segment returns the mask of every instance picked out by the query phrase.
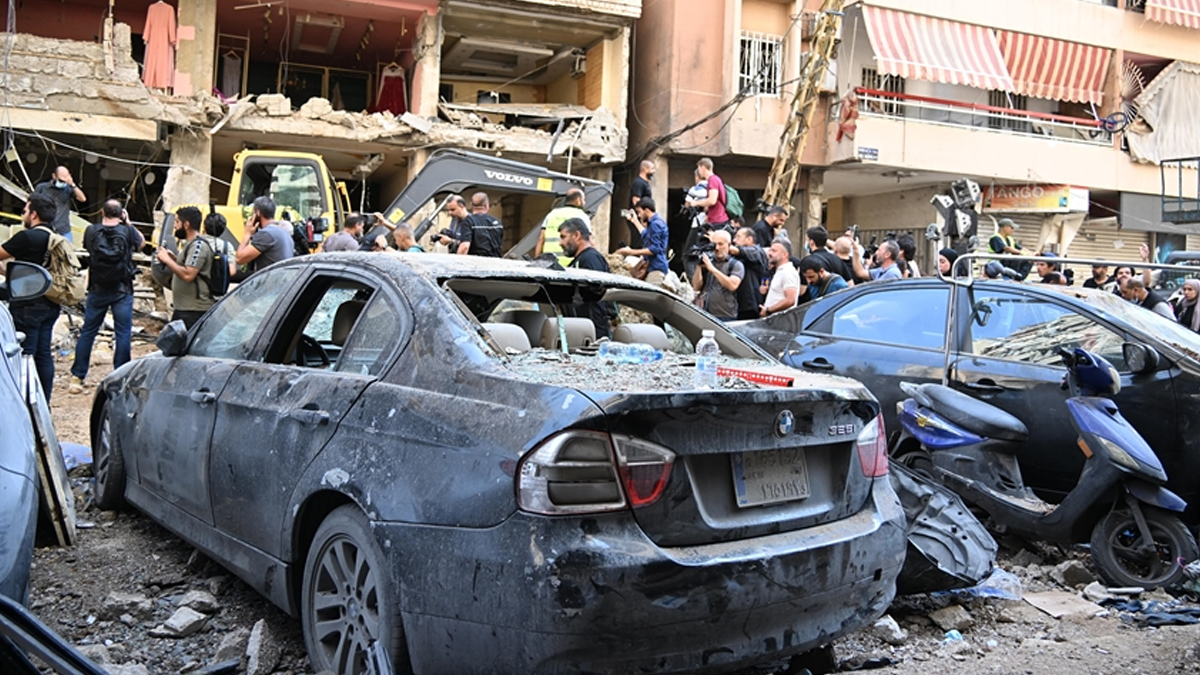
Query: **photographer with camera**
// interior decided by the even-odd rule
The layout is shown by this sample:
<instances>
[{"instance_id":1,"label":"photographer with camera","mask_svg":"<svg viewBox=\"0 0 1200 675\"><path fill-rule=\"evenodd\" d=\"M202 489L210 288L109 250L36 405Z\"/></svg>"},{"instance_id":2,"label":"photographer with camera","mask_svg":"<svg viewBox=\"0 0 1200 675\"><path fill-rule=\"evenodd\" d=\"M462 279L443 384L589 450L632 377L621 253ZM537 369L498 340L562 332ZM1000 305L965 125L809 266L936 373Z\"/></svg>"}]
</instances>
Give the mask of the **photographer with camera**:
<instances>
[{"instance_id":1,"label":"photographer with camera","mask_svg":"<svg viewBox=\"0 0 1200 675\"><path fill-rule=\"evenodd\" d=\"M694 289L703 294L702 307L722 321L736 320L739 312L737 290L746 274L744 264L730 256L731 238L727 230L717 229L707 235L714 248L712 253L705 252L700 254L700 262L693 276L692 282Z\"/></svg>"},{"instance_id":2,"label":"photographer with camera","mask_svg":"<svg viewBox=\"0 0 1200 675\"><path fill-rule=\"evenodd\" d=\"M631 211L622 211L626 218L641 234L644 247L640 249L633 249L627 246L617 249L614 253L621 256L642 255L645 266L644 281L657 286L662 284L668 271L667 251L669 231L666 222L656 212L656 204L652 198L646 197L641 199L636 207ZM638 276L635 270L634 277Z\"/></svg>"},{"instance_id":3,"label":"photographer with camera","mask_svg":"<svg viewBox=\"0 0 1200 675\"><path fill-rule=\"evenodd\" d=\"M347 217L344 222L341 230L330 237L325 241L322 248L323 252L348 252L360 250L360 244L366 219L363 215L355 213Z\"/></svg>"},{"instance_id":4,"label":"photographer with camera","mask_svg":"<svg viewBox=\"0 0 1200 675\"><path fill-rule=\"evenodd\" d=\"M737 289L738 305L738 319L754 319L760 316L760 306L763 302L763 295L760 289L762 281L766 276L770 265L768 250L757 244L755 232L751 228L743 227L734 234L730 254L741 262L745 269L744 279Z\"/></svg>"},{"instance_id":5,"label":"photographer with camera","mask_svg":"<svg viewBox=\"0 0 1200 675\"><path fill-rule=\"evenodd\" d=\"M291 227L286 224L281 224L274 220L276 211L276 203L269 197L263 196L255 199L252 206L252 212L246 224L245 232L236 253L236 262L240 265L248 265L251 273L267 267L272 264L293 257L294 247Z\"/></svg>"},{"instance_id":6,"label":"photographer with camera","mask_svg":"<svg viewBox=\"0 0 1200 675\"><path fill-rule=\"evenodd\" d=\"M873 257L877 265L870 270L871 279L876 281L881 280L900 279L904 277L897 262L900 255L899 246L894 239L887 239L878 245Z\"/></svg>"}]
</instances>

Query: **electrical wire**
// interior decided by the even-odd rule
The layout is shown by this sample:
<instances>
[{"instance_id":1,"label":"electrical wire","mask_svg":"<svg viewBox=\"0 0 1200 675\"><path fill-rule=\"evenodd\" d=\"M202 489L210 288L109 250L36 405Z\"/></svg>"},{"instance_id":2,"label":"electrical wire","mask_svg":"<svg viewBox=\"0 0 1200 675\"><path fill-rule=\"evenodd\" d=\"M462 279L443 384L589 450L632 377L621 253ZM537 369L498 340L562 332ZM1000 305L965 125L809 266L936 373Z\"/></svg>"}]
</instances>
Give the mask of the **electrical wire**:
<instances>
[{"instance_id":1,"label":"electrical wire","mask_svg":"<svg viewBox=\"0 0 1200 675\"><path fill-rule=\"evenodd\" d=\"M142 171L146 168L160 168L167 169L178 168L186 170L226 186L231 186L231 183L204 172L199 171L187 165L165 162L143 161L139 158L133 160L97 152L72 145L68 143L44 136L36 131L28 131L11 129L10 132L16 135L40 139L48 154L52 155L57 159L58 155L47 143L77 152L93 154L108 161L138 166Z\"/></svg>"}]
</instances>

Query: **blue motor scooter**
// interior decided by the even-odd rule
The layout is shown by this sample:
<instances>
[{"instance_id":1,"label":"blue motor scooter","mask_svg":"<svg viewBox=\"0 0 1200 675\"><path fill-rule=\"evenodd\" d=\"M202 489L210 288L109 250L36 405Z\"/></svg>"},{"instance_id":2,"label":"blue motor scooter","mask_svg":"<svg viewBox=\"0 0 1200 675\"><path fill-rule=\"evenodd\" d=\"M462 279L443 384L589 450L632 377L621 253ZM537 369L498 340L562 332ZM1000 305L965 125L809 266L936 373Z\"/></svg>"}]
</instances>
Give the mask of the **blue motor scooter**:
<instances>
[{"instance_id":1,"label":"blue motor scooter","mask_svg":"<svg viewBox=\"0 0 1200 675\"><path fill-rule=\"evenodd\" d=\"M1015 454L1029 434L1022 421L989 404L940 384L900 384L909 397L897 405L902 431L893 449L894 460L935 479L987 512L999 528L1031 538L1061 543L1090 542L1092 555L1103 578L1112 585L1151 587L1170 584L1182 579L1182 564L1200 557L1195 538L1178 516L1187 503L1163 486L1168 480L1161 463L1139 433L1121 415L1110 397L1120 391L1118 372L1104 358L1082 349L1058 349L1068 370L1063 385L1070 392L1066 404L1079 437L1078 446L1087 458L1077 484L1057 506L1041 500L1024 484Z\"/></svg>"}]
</instances>

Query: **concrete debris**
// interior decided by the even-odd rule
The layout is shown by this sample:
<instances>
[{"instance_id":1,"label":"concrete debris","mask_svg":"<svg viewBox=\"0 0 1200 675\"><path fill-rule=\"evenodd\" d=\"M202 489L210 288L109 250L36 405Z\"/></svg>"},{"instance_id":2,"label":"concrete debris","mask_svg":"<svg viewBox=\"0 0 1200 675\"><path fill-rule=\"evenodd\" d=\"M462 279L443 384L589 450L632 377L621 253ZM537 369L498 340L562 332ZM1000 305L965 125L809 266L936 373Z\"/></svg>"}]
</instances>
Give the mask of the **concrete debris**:
<instances>
[{"instance_id":1,"label":"concrete debris","mask_svg":"<svg viewBox=\"0 0 1200 675\"><path fill-rule=\"evenodd\" d=\"M279 642L267 623L265 619L260 619L251 630L246 651L247 658L246 675L269 675L278 663L281 655L281 650Z\"/></svg>"},{"instance_id":2,"label":"concrete debris","mask_svg":"<svg viewBox=\"0 0 1200 675\"><path fill-rule=\"evenodd\" d=\"M102 644L90 644L86 645L78 645L76 648L80 653L91 661L100 665L108 665L112 663L108 648Z\"/></svg>"},{"instance_id":3,"label":"concrete debris","mask_svg":"<svg viewBox=\"0 0 1200 675\"><path fill-rule=\"evenodd\" d=\"M222 637L217 649L214 661L223 662L233 659L240 659L246 654L247 646L250 635L250 631L245 628L238 628L227 633Z\"/></svg>"},{"instance_id":4,"label":"concrete debris","mask_svg":"<svg viewBox=\"0 0 1200 675\"><path fill-rule=\"evenodd\" d=\"M663 391L682 391L694 389L695 356L666 352L661 360L645 364L616 364L597 355L577 354L565 355L556 350L535 349L530 351L509 356L509 366L520 376L530 381L548 385L602 391L650 392ZM770 367L758 360L722 358L719 365L750 370ZM724 377L719 379L719 389L759 389L759 385L738 378Z\"/></svg>"},{"instance_id":5,"label":"concrete debris","mask_svg":"<svg viewBox=\"0 0 1200 675\"><path fill-rule=\"evenodd\" d=\"M1036 553L1027 549L1022 549L1013 556L1009 562L1010 567L1025 567L1033 565L1041 565L1043 562L1042 558Z\"/></svg>"},{"instance_id":6,"label":"concrete debris","mask_svg":"<svg viewBox=\"0 0 1200 675\"><path fill-rule=\"evenodd\" d=\"M195 590L186 593L178 602L178 607L186 607L207 614L211 614L219 610L220 606L215 597L207 591Z\"/></svg>"},{"instance_id":7,"label":"concrete debris","mask_svg":"<svg viewBox=\"0 0 1200 675\"><path fill-rule=\"evenodd\" d=\"M148 618L153 614L154 607L151 601L144 595L114 592L107 595L97 616L102 620L117 620L122 615L128 615L143 620Z\"/></svg>"},{"instance_id":8,"label":"concrete debris","mask_svg":"<svg viewBox=\"0 0 1200 675\"><path fill-rule=\"evenodd\" d=\"M1105 611L1101 607L1074 594L1060 591L1048 591L1040 593L1028 593L1023 597L1026 602L1056 619L1069 615L1095 616L1098 612Z\"/></svg>"},{"instance_id":9,"label":"concrete debris","mask_svg":"<svg viewBox=\"0 0 1200 675\"><path fill-rule=\"evenodd\" d=\"M974 620L966 609L959 605L952 605L935 611L929 614L929 618L940 628L945 631L957 630L961 632L968 629L974 624Z\"/></svg>"},{"instance_id":10,"label":"concrete debris","mask_svg":"<svg viewBox=\"0 0 1200 675\"><path fill-rule=\"evenodd\" d=\"M885 615L874 623L871 629L871 633L879 639L893 646L900 646L906 643L908 636L906 632L901 628L894 618L889 615Z\"/></svg>"},{"instance_id":11,"label":"concrete debris","mask_svg":"<svg viewBox=\"0 0 1200 675\"><path fill-rule=\"evenodd\" d=\"M1108 600L1112 600L1116 598L1105 586L1097 581L1093 581L1084 588L1082 592L1083 597L1089 601L1097 604L1101 604Z\"/></svg>"},{"instance_id":12,"label":"concrete debris","mask_svg":"<svg viewBox=\"0 0 1200 675\"><path fill-rule=\"evenodd\" d=\"M1089 584L1096 581L1096 577L1080 560L1069 560L1061 563L1056 566L1051 573L1051 578L1061 585L1074 588L1075 587Z\"/></svg>"},{"instance_id":13,"label":"concrete debris","mask_svg":"<svg viewBox=\"0 0 1200 675\"><path fill-rule=\"evenodd\" d=\"M259 109L267 115L275 117L290 116L292 113L292 107L290 98L282 94L261 94L256 97L256 104Z\"/></svg>"},{"instance_id":14,"label":"concrete debris","mask_svg":"<svg viewBox=\"0 0 1200 675\"><path fill-rule=\"evenodd\" d=\"M332 105L327 99L317 97L309 100L302 105L299 111L299 115L312 119L319 119L334 112Z\"/></svg>"},{"instance_id":15,"label":"concrete debris","mask_svg":"<svg viewBox=\"0 0 1200 675\"><path fill-rule=\"evenodd\" d=\"M231 581L230 577L224 575L212 576L205 581L209 592L214 596L223 596L228 589Z\"/></svg>"},{"instance_id":16,"label":"concrete debris","mask_svg":"<svg viewBox=\"0 0 1200 675\"><path fill-rule=\"evenodd\" d=\"M173 638L179 638L186 637L198 632L204 628L208 620L207 616L187 607L182 607L175 612L165 623L149 632L152 637Z\"/></svg>"}]
</instances>

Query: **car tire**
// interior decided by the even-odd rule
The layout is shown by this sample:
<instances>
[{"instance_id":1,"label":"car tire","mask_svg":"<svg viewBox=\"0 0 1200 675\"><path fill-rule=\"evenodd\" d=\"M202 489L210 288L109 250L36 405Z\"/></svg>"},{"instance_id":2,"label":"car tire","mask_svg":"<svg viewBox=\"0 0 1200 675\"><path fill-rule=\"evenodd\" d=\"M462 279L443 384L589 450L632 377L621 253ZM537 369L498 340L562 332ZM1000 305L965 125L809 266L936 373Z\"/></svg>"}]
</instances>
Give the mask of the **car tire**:
<instances>
[{"instance_id":1,"label":"car tire","mask_svg":"<svg viewBox=\"0 0 1200 675\"><path fill-rule=\"evenodd\" d=\"M124 495L126 476L122 453L114 437L111 424L109 403L105 402L101 410L95 436L96 441L93 450L93 496L96 506L103 510L113 510L121 508L125 504Z\"/></svg>"},{"instance_id":2,"label":"car tire","mask_svg":"<svg viewBox=\"0 0 1200 675\"><path fill-rule=\"evenodd\" d=\"M1200 557L1196 540L1181 520L1168 512L1142 504L1142 510L1153 537L1154 552L1150 557L1138 556L1135 550L1141 543L1142 537L1132 511L1125 509L1111 511L1094 526L1090 542L1093 557L1101 575L1111 586L1152 588L1176 583L1183 578L1183 569L1178 561L1191 561Z\"/></svg>"},{"instance_id":3,"label":"car tire","mask_svg":"<svg viewBox=\"0 0 1200 675\"><path fill-rule=\"evenodd\" d=\"M396 591L389 568L364 514L354 505L346 505L332 511L317 529L305 563L301 602L303 632L310 661L315 672L329 671L338 675L360 675L379 670L368 666L369 660L376 656L373 646L376 642L386 647L386 655L392 662L395 673L411 673Z\"/></svg>"},{"instance_id":4,"label":"car tire","mask_svg":"<svg viewBox=\"0 0 1200 675\"><path fill-rule=\"evenodd\" d=\"M895 461L910 469L915 473L922 477L940 486L941 482L939 476L935 468L931 453L923 449L906 452L898 456Z\"/></svg>"}]
</instances>

